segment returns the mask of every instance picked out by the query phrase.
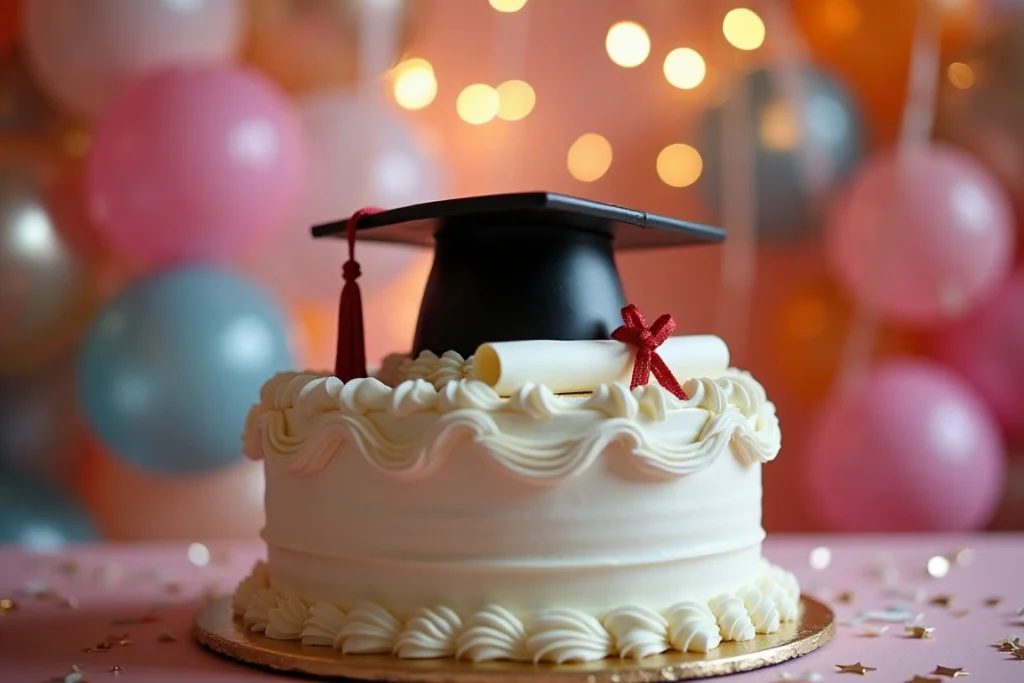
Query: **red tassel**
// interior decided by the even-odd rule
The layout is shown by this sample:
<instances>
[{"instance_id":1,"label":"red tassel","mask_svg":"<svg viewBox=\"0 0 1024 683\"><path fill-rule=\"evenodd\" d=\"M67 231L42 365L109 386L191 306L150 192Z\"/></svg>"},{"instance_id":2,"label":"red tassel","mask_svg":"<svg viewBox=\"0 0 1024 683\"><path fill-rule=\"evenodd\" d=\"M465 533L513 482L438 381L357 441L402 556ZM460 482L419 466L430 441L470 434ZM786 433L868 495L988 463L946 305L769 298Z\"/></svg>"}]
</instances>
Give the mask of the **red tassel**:
<instances>
[{"instance_id":1,"label":"red tassel","mask_svg":"<svg viewBox=\"0 0 1024 683\"><path fill-rule=\"evenodd\" d=\"M352 215L347 224L346 235L348 246L348 259L343 265L342 272L344 282L339 303L338 336L336 351L335 376L346 382L352 379L367 377L364 330L361 295L356 281L361 273L359 264L355 259L355 241L357 224L363 217L380 212L375 208L364 208Z\"/></svg>"}]
</instances>

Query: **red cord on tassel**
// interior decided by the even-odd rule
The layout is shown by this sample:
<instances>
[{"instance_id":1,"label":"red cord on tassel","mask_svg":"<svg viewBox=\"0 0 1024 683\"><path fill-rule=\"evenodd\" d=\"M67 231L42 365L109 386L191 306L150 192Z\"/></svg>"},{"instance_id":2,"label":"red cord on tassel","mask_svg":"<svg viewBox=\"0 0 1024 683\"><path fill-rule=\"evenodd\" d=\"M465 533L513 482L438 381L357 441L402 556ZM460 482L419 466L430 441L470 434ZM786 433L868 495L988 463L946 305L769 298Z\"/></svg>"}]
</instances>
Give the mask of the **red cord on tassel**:
<instances>
[{"instance_id":1,"label":"red cord on tassel","mask_svg":"<svg viewBox=\"0 0 1024 683\"><path fill-rule=\"evenodd\" d=\"M336 350L335 375L344 381L367 376L365 344L361 295L356 281L361 273L360 267L355 258L356 229L359 221L364 217L382 211L373 207L361 209L351 216L346 226L346 235L348 246L348 260L343 264L342 273L344 282L339 302L338 335Z\"/></svg>"}]
</instances>

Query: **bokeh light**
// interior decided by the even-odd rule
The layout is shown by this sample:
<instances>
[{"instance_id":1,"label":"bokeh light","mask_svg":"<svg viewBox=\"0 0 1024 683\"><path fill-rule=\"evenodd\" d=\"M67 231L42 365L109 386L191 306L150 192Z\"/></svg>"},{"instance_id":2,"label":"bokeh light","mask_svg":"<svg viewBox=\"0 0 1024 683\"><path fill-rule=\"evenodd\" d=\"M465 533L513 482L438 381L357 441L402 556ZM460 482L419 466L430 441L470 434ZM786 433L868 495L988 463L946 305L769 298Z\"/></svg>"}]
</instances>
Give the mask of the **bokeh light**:
<instances>
[{"instance_id":1,"label":"bokeh light","mask_svg":"<svg viewBox=\"0 0 1024 683\"><path fill-rule=\"evenodd\" d=\"M860 10L853 0L819 0L818 8L821 22L829 32L837 37L848 37L857 31L860 26L862 19Z\"/></svg>"},{"instance_id":2,"label":"bokeh light","mask_svg":"<svg viewBox=\"0 0 1024 683\"><path fill-rule=\"evenodd\" d=\"M527 0L488 0L491 7L500 12L509 13L517 12L525 6Z\"/></svg>"},{"instance_id":3,"label":"bokeh light","mask_svg":"<svg viewBox=\"0 0 1024 683\"><path fill-rule=\"evenodd\" d=\"M536 103L536 96L534 90L527 82L520 80L509 80L498 85L496 89L499 97L499 108L497 114L499 118L509 121L515 121L523 119L531 113Z\"/></svg>"},{"instance_id":4,"label":"bokeh light","mask_svg":"<svg viewBox=\"0 0 1024 683\"><path fill-rule=\"evenodd\" d=\"M498 112L500 104L499 96L496 89L488 85L479 83L466 86L457 97L456 107L458 115L466 122L475 125L481 125L494 119Z\"/></svg>"},{"instance_id":5,"label":"bokeh light","mask_svg":"<svg viewBox=\"0 0 1024 683\"><path fill-rule=\"evenodd\" d=\"M758 124L758 134L761 145L767 150L779 152L790 151L796 148L800 140L800 129L793 108L783 101L778 101L765 106L760 113Z\"/></svg>"},{"instance_id":6,"label":"bokeh light","mask_svg":"<svg viewBox=\"0 0 1024 683\"><path fill-rule=\"evenodd\" d=\"M610 58L615 64L628 68L636 67L646 60L650 52L651 46L650 39L645 29L637 23L629 21L615 23L609 30L606 37L606 49Z\"/></svg>"},{"instance_id":7,"label":"bokeh light","mask_svg":"<svg viewBox=\"0 0 1024 683\"><path fill-rule=\"evenodd\" d=\"M604 176L611 164L613 156L611 144L605 137L595 133L587 133L579 137L570 147L567 157L567 165L569 172L574 178L583 182L593 182Z\"/></svg>"},{"instance_id":8,"label":"bokeh light","mask_svg":"<svg viewBox=\"0 0 1024 683\"><path fill-rule=\"evenodd\" d=\"M437 83L432 65L426 59L414 58L405 61L396 66L393 72L393 92L396 102L403 108L413 110L421 109L433 102L437 93Z\"/></svg>"},{"instance_id":9,"label":"bokeh light","mask_svg":"<svg viewBox=\"0 0 1024 683\"><path fill-rule=\"evenodd\" d=\"M728 12L723 21L723 33L727 41L736 48L743 50L755 50L763 44L766 32L764 23L754 11L746 8L736 8Z\"/></svg>"},{"instance_id":10,"label":"bokeh light","mask_svg":"<svg viewBox=\"0 0 1024 683\"><path fill-rule=\"evenodd\" d=\"M966 90L973 86L975 81L975 75L973 70L970 65L962 62L952 62L947 69L947 77L951 85L957 89Z\"/></svg>"},{"instance_id":11,"label":"bokeh light","mask_svg":"<svg viewBox=\"0 0 1024 683\"><path fill-rule=\"evenodd\" d=\"M698 150L686 144L677 143L665 147L658 155L656 165L658 176L663 182L672 187L682 188L693 184L701 175L703 168L703 162Z\"/></svg>"},{"instance_id":12,"label":"bokeh light","mask_svg":"<svg viewBox=\"0 0 1024 683\"><path fill-rule=\"evenodd\" d=\"M706 74L706 64L700 53L691 48L676 48L666 56L663 67L664 74L668 82L676 88L685 89L695 88L703 82Z\"/></svg>"}]
</instances>

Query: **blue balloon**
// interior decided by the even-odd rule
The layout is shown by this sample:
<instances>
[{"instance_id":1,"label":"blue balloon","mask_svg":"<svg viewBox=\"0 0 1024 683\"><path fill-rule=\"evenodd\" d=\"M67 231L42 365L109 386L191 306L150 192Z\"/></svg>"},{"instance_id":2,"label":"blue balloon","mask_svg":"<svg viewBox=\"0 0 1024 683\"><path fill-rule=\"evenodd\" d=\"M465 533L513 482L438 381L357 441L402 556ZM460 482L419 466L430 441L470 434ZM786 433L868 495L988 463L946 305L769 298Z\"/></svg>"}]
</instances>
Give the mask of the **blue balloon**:
<instances>
[{"instance_id":1,"label":"blue balloon","mask_svg":"<svg viewBox=\"0 0 1024 683\"><path fill-rule=\"evenodd\" d=\"M36 551L45 552L57 550L71 543L91 542L99 539L95 529L85 510L73 499L43 479L6 466L0 469L0 545L15 545Z\"/></svg>"},{"instance_id":2,"label":"blue balloon","mask_svg":"<svg viewBox=\"0 0 1024 683\"><path fill-rule=\"evenodd\" d=\"M735 197L726 197L722 179L724 163L724 134L737 134L726 129L729 115L726 108L732 105L731 98L743 93L747 109L741 113L746 126L741 138L751 147L756 198L756 232L763 241L778 242L807 238L820 229L821 217L814 213L822 196L810 196L803 174L800 149L813 149L824 164L817 172L827 180L825 191L830 190L847 178L866 153L865 131L861 113L853 98L840 83L814 67L808 65L796 70L796 82L799 86L800 104L794 104L784 89L781 74L771 70L756 71L734 86L746 91L734 91L724 104L708 111L698 127L698 148L703 158L703 173L698 184L721 219L724 203L737 201Z\"/></svg>"},{"instance_id":3,"label":"blue balloon","mask_svg":"<svg viewBox=\"0 0 1024 683\"><path fill-rule=\"evenodd\" d=\"M86 336L79 366L79 393L88 422L113 453L138 468L155 473L181 474L205 472L228 465L240 457L240 441L248 409L257 401L260 386L275 373L292 367L285 317L266 291L236 274L207 266L175 270L142 281L121 294L101 313Z\"/></svg>"}]
</instances>

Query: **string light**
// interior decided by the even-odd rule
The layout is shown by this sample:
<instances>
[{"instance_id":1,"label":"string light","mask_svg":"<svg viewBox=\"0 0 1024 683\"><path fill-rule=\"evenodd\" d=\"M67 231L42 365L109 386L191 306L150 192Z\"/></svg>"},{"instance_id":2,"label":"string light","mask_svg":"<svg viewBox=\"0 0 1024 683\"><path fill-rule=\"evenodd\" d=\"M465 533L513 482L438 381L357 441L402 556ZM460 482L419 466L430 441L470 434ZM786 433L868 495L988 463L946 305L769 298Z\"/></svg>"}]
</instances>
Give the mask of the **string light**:
<instances>
[{"instance_id":1,"label":"string light","mask_svg":"<svg viewBox=\"0 0 1024 683\"><path fill-rule=\"evenodd\" d=\"M611 145L608 140L599 134L587 133L579 137L569 148L567 158L567 165L569 172L574 178L583 182L593 182L604 176L611 164L613 155Z\"/></svg>"},{"instance_id":2,"label":"string light","mask_svg":"<svg viewBox=\"0 0 1024 683\"><path fill-rule=\"evenodd\" d=\"M952 62L947 69L947 76L950 83L957 89L966 90L973 86L975 79L974 71L968 64L961 62Z\"/></svg>"},{"instance_id":3,"label":"string light","mask_svg":"<svg viewBox=\"0 0 1024 683\"><path fill-rule=\"evenodd\" d=\"M760 114L758 125L758 133L761 145L768 151L788 151L796 148L800 139L800 129L795 115L792 108L782 101L771 103L764 107Z\"/></svg>"},{"instance_id":4,"label":"string light","mask_svg":"<svg viewBox=\"0 0 1024 683\"><path fill-rule=\"evenodd\" d=\"M510 80L499 84L496 89L499 97L499 108L496 116L504 120L511 121L521 120L531 113L535 105L536 97L534 90L527 82L520 80Z\"/></svg>"},{"instance_id":5,"label":"string light","mask_svg":"<svg viewBox=\"0 0 1024 683\"><path fill-rule=\"evenodd\" d=\"M615 64L628 68L636 67L644 62L649 55L651 46L650 39L645 29L640 25L631 21L623 21L615 24L608 31L606 38L606 50L610 58Z\"/></svg>"},{"instance_id":6,"label":"string light","mask_svg":"<svg viewBox=\"0 0 1024 683\"><path fill-rule=\"evenodd\" d=\"M528 0L489 0L489 3L494 10L505 13L513 13L518 11L524 7L527 1Z\"/></svg>"},{"instance_id":7,"label":"string light","mask_svg":"<svg viewBox=\"0 0 1024 683\"><path fill-rule=\"evenodd\" d=\"M685 89L691 89L697 87L704 80L706 73L706 64L700 53L691 48L676 48L666 56L663 67L664 74L668 82L676 88Z\"/></svg>"},{"instance_id":8,"label":"string light","mask_svg":"<svg viewBox=\"0 0 1024 683\"><path fill-rule=\"evenodd\" d=\"M701 175L703 168L702 158L696 149L686 144L677 143L668 146L659 153L656 164L658 176L664 183L672 187L682 188L693 184Z\"/></svg>"},{"instance_id":9,"label":"string light","mask_svg":"<svg viewBox=\"0 0 1024 683\"><path fill-rule=\"evenodd\" d=\"M477 83L467 86L462 90L457 99L456 106L458 115L466 122L475 125L481 125L494 119L498 112L500 104L498 92L492 86Z\"/></svg>"},{"instance_id":10,"label":"string light","mask_svg":"<svg viewBox=\"0 0 1024 683\"><path fill-rule=\"evenodd\" d=\"M736 48L743 50L755 50L763 44L766 32L764 23L754 11L746 8L736 8L728 12L723 21L723 33L727 41Z\"/></svg>"},{"instance_id":11,"label":"string light","mask_svg":"<svg viewBox=\"0 0 1024 683\"><path fill-rule=\"evenodd\" d=\"M393 71L393 92L396 102L403 108L413 110L422 109L428 105L435 99L437 92L437 83L432 66L427 60L419 58L412 58L397 65Z\"/></svg>"}]
</instances>

